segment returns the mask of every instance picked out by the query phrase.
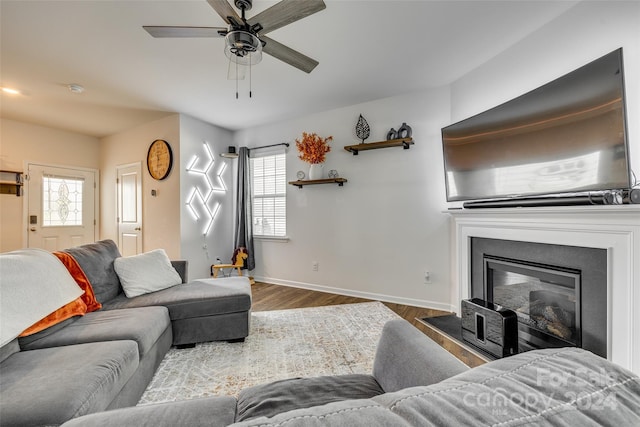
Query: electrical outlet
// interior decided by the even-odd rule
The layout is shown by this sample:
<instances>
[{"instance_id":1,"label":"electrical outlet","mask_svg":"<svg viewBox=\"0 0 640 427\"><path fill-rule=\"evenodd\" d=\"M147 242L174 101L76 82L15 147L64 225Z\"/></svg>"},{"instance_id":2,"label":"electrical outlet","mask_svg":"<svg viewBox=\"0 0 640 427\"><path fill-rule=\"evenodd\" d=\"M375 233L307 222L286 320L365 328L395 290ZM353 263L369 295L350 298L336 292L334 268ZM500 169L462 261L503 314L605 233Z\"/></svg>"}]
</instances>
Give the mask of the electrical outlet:
<instances>
[{"instance_id":1,"label":"electrical outlet","mask_svg":"<svg viewBox=\"0 0 640 427\"><path fill-rule=\"evenodd\" d=\"M317 272L319 268L319 265L317 261L313 261L312 264L312 271L316 271Z\"/></svg>"},{"instance_id":2,"label":"electrical outlet","mask_svg":"<svg viewBox=\"0 0 640 427\"><path fill-rule=\"evenodd\" d=\"M430 284L432 283L431 272L429 271L425 271L424 274L424 283L426 284Z\"/></svg>"}]
</instances>

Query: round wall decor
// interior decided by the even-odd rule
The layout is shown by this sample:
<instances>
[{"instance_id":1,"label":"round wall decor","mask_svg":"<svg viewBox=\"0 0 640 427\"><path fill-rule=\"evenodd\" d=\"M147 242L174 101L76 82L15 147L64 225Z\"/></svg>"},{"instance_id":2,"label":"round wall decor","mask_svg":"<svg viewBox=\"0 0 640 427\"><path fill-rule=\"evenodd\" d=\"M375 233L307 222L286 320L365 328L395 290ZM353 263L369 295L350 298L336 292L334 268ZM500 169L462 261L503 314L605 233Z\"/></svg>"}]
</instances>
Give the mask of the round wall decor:
<instances>
[{"instance_id":1,"label":"round wall decor","mask_svg":"<svg viewBox=\"0 0 640 427\"><path fill-rule=\"evenodd\" d=\"M147 165L149 173L155 180L163 180L168 176L171 170L173 159L172 151L170 146L166 140L156 140L150 145L147 156Z\"/></svg>"}]
</instances>

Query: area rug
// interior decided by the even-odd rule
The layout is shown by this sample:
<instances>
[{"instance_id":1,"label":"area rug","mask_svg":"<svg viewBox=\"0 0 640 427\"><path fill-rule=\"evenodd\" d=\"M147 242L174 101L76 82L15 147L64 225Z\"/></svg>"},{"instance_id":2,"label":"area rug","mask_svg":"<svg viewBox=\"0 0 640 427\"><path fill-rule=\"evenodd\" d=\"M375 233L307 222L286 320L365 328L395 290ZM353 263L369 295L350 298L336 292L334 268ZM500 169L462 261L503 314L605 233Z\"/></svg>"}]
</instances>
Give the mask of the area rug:
<instances>
[{"instance_id":1,"label":"area rug","mask_svg":"<svg viewBox=\"0 0 640 427\"><path fill-rule=\"evenodd\" d=\"M309 308L256 312L251 313L250 333L244 343L213 342L198 344L192 349L171 349L161 363L154 377L140 400L139 405L219 395L238 395L242 388L286 378L357 373L371 373L375 351L383 326L388 321L399 316L380 302L372 302Z\"/></svg>"}]
</instances>

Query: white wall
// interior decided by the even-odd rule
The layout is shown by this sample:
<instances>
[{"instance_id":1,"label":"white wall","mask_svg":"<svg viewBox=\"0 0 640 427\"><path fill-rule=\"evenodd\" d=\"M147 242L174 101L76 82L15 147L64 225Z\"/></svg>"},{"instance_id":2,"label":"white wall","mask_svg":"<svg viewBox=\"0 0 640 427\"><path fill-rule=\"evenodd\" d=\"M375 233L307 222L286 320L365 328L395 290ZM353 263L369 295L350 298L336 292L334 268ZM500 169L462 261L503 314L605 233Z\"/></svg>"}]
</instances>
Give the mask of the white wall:
<instances>
[{"instance_id":1,"label":"white wall","mask_svg":"<svg viewBox=\"0 0 640 427\"><path fill-rule=\"evenodd\" d=\"M184 115L180 115L180 198L178 202L180 207L180 242L182 258L189 260L189 279L209 277L211 264L215 264L216 257L220 257L224 263L230 262L233 251L233 214L234 192L237 169L237 160L221 158L219 154L227 151L229 145L233 145L231 132ZM217 211L209 231L205 234L210 222L209 212ZM196 219L186 204L189 200L200 219ZM196 187L202 197L191 198ZM211 150L212 159L205 145ZM192 171L186 171L190 165ZM203 208L206 201L207 209Z\"/></svg>"},{"instance_id":2,"label":"white wall","mask_svg":"<svg viewBox=\"0 0 640 427\"><path fill-rule=\"evenodd\" d=\"M420 306L449 309L449 243L448 216L440 212L446 208L445 202L440 135L440 128L449 123L449 90L445 88L391 98L335 110L298 119L236 132L234 138L238 145L250 147L285 142L291 143L287 156L288 181L296 180L296 171L301 170L308 174L308 165L298 159L294 141L305 131L334 137L325 165L325 173L333 168L348 181L343 187L332 185L307 186L301 189L291 186L287 187L288 242L256 241L256 278L270 282L385 300ZM404 121L412 127L415 144L409 150L391 148L362 152L356 157L344 150L343 146L359 143L354 130L359 113L363 115L371 127L369 142L385 140L389 128L398 128ZM431 270L433 284L425 285L423 275L425 270ZM311 271L314 260L320 265L317 272Z\"/></svg>"},{"instance_id":3,"label":"white wall","mask_svg":"<svg viewBox=\"0 0 640 427\"><path fill-rule=\"evenodd\" d=\"M279 142L292 142L304 131L315 131L324 136L334 135L333 150L328 156L325 169L335 169L349 181L344 187L324 186L289 188L287 200L290 242L259 241L256 245L256 277L271 282L383 299L438 308L450 308L451 298L448 294L450 283L449 263L448 216L440 212L448 207L445 201L440 136L440 128L516 97L620 47L624 50L629 136L632 169L640 171L640 54L640 5L637 1L621 2L587 1L579 4L446 88L372 102L289 121L237 132L234 137L238 145L254 146ZM383 139L390 127L398 127L404 120L413 127L416 144L407 152L400 149L386 149L362 153L356 158L344 151L341 146L357 143L353 130L359 113L363 114L373 128L371 141ZM288 178L293 181L297 170L307 171L307 166L298 160L293 143L287 157ZM423 285L423 271L431 270L434 284ZM314 261L319 262L319 272L313 272L310 265Z\"/></svg>"},{"instance_id":4,"label":"white wall","mask_svg":"<svg viewBox=\"0 0 640 427\"><path fill-rule=\"evenodd\" d=\"M638 174L640 170L640 77L640 2L585 1L580 3L540 29L486 63L466 75L451 85L451 121L456 122L495 106L538 87L618 48L623 47L627 104L628 136L632 169ZM458 283L452 283L452 290L456 289Z\"/></svg>"},{"instance_id":5,"label":"white wall","mask_svg":"<svg viewBox=\"0 0 640 427\"><path fill-rule=\"evenodd\" d=\"M451 85L452 122L458 121L514 98L586 64L622 46L624 60L628 127L631 156L631 165L636 174L640 173L640 89L640 1L583 1L559 17Z\"/></svg>"},{"instance_id":6,"label":"white wall","mask_svg":"<svg viewBox=\"0 0 640 427\"><path fill-rule=\"evenodd\" d=\"M116 166L142 161L143 252L158 248L163 248L171 259L177 259L181 257L180 214L181 210L180 195L180 116L175 114L102 139L100 143L101 195L101 238L118 241L116 215ZM154 180L147 171L146 158L149 146L156 139L166 140L172 148L174 159L173 167L168 177L161 181ZM157 190L157 197L151 196L151 189Z\"/></svg>"},{"instance_id":7,"label":"white wall","mask_svg":"<svg viewBox=\"0 0 640 427\"><path fill-rule=\"evenodd\" d=\"M99 169L99 142L98 138L52 128L6 119L0 119L0 169L7 170L23 171L26 161L65 166L70 166ZM0 253L22 248L24 244L23 239L26 226L23 220L23 205L24 197L17 197L13 195L0 195Z\"/></svg>"}]
</instances>

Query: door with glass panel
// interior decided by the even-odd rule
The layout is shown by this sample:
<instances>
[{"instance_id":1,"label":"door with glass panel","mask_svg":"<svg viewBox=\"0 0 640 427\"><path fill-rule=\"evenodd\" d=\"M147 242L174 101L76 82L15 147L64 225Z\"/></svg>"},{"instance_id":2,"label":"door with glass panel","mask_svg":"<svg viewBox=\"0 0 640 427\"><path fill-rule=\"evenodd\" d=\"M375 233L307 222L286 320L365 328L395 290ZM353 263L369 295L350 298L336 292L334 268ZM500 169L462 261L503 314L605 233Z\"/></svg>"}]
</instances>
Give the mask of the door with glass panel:
<instances>
[{"instance_id":1,"label":"door with glass panel","mask_svg":"<svg viewBox=\"0 0 640 427\"><path fill-rule=\"evenodd\" d=\"M98 227L96 213L98 171L93 169L59 167L36 164L27 164L26 194L27 200L27 247L55 251L96 241Z\"/></svg>"}]
</instances>

